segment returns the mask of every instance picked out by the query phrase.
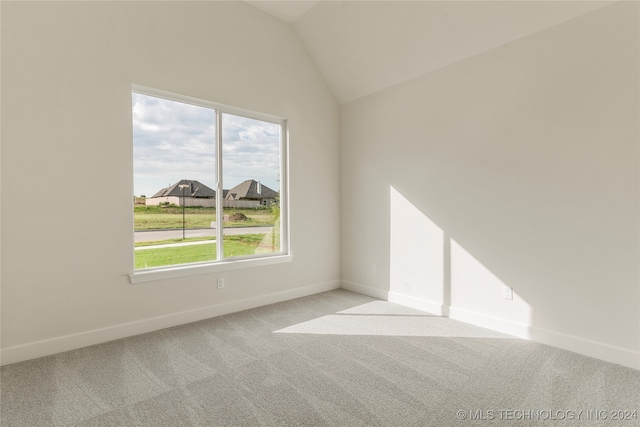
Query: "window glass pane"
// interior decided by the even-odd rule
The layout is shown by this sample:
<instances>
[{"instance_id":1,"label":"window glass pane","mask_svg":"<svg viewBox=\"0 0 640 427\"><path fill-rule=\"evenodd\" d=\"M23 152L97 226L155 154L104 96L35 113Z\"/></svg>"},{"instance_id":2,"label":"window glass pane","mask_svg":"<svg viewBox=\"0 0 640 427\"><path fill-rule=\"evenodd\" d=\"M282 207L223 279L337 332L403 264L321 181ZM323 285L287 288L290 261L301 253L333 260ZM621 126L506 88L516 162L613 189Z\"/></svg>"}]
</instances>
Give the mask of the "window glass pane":
<instances>
[{"instance_id":1,"label":"window glass pane","mask_svg":"<svg viewBox=\"0 0 640 427\"><path fill-rule=\"evenodd\" d=\"M134 155L134 195L135 269L216 260L215 236L215 180L215 115L214 109L132 92L133 149Z\"/></svg>"},{"instance_id":2,"label":"window glass pane","mask_svg":"<svg viewBox=\"0 0 640 427\"><path fill-rule=\"evenodd\" d=\"M282 125L224 113L222 117L222 165L224 196L223 237L224 258L280 252L281 248L280 217L280 170Z\"/></svg>"}]
</instances>

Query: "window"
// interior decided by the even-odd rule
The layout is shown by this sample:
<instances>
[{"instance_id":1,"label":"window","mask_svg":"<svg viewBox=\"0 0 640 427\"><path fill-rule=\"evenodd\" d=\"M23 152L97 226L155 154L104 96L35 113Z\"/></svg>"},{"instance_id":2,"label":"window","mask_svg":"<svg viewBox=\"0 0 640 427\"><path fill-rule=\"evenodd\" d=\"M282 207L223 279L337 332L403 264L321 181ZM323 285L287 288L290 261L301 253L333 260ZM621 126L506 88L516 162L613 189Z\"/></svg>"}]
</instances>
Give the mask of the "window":
<instances>
[{"instance_id":1,"label":"window","mask_svg":"<svg viewBox=\"0 0 640 427\"><path fill-rule=\"evenodd\" d=\"M132 112L134 168L134 261L136 272L188 266L199 266L287 255L286 140L286 121L263 114L250 112L205 101L145 88L135 87L132 91Z\"/></svg>"}]
</instances>

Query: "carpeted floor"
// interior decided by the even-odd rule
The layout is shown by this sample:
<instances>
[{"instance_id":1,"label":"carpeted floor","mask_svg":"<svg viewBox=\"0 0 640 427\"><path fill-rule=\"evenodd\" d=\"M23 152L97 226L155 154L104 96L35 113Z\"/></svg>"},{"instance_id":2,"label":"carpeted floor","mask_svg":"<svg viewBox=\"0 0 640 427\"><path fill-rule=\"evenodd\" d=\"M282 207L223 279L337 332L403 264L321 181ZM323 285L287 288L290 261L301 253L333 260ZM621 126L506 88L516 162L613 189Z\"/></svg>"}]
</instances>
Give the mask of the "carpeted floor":
<instances>
[{"instance_id":1,"label":"carpeted floor","mask_svg":"<svg viewBox=\"0 0 640 427\"><path fill-rule=\"evenodd\" d=\"M338 290L8 366L1 369L1 427L26 426L318 426L471 426L479 425L640 426L640 406L640 372L516 338L342 290ZM619 415L629 420L611 420Z\"/></svg>"}]
</instances>

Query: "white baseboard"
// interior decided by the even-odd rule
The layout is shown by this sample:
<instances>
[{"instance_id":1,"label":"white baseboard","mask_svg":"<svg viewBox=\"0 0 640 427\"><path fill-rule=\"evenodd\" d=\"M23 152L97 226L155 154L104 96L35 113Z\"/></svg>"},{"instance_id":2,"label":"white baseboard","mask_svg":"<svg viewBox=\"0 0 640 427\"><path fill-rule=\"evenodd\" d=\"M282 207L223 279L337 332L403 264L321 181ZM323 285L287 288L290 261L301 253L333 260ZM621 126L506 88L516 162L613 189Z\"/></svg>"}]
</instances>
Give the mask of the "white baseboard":
<instances>
[{"instance_id":1,"label":"white baseboard","mask_svg":"<svg viewBox=\"0 0 640 427\"><path fill-rule=\"evenodd\" d=\"M434 314L438 316L443 316L443 304L431 301L390 291L388 293L388 301Z\"/></svg>"},{"instance_id":2,"label":"white baseboard","mask_svg":"<svg viewBox=\"0 0 640 427\"><path fill-rule=\"evenodd\" d=\"M530 325L515 322L481 313L476 312L453 306L449 306L449 318L506 334L525 339L530 339L529 331Z\"/></svg>"},{"instance_id":3,"label":"white baseboard","mask_svg":"<svg viewBox=\"0 0 640 427\"><path fill-rule=\"evenodd\" d=\"M574 336L548 330L525 324L514 322L504 319L456 307L449 307L449 317L460 321L536 342L601 360L640 370L640 352Z\"/></svg>"},{"instance_id":4,"label":"white baseboard","mask_svg":"<svg viewBox=\"0 0 640 427\"><path fill-rule=\"evenodd\" d=\"M255 297L142 320L134 322L54 338L7 348L0 351L0 365L6 365L114 340L214 317L340 288L440 315L446 307L434 302L352 282L336 280ZM449 307L449 317L456 320L570 351L609 362L640 370L640 352L561 333L543 329L456 307Z\"/></svg>"},{"instance_id":5,"label":"white baseboard","mask_svg":"<svg viewBox=\"0 0 640 427\"><path fill-rule=\"evenodd\" d=\"M16 346L0 350L0 365L6 365L62 352L154 331L166 328L249 309L311 295L340 288L340 280L331 281L254 297L171 314L74 334L54 338Z\"/></svg>"},{"instance_id":6,"label":"white baseboard","mask_svg":"<svg viewBox=\"0 0 640 427\"><path fill-rule=\"evenodd\" d=\"M636 351L582 338L540 328L534 327L530 327L530 339L537 342L570 351L587 356L617 364L638 370L640 370L640 351Z\"/></svg>"},{"instance_id":7,"label":"white baseboard","mask_svg":"<svg viewBox=\"0 0 640 427\"><path fill-rule=\"evenodd\" d=\"M389 291L353 282L342 280L341 283L341 288L347 290L365 295L383 300L388 300L388 292Z\"/></svg>"},{"instance_id":8,"label":"white baseboard","mask_svg":"<svg viewBox=\"0 0 640 427\"><path fill-rule=\"evenodd\" d=\"M510 335L520 338L533 341L601 360L640 370L640 351L622 348L599 342L544 329L473 311L453 306L448 307L434 302L369 286L353 282L343 280L341 287L347 290L440 315L448 314L449 318Z\"/></svg>"},{"instance_id":9,"label":"white baseboard","mask_svg":"<svg viewBox=\"0 0 640 427\"><path fill-rule=\"evenodd\" d=\"M444 308L442 304L423 299L369 286L353 282L343 280L342 282L341 288L347 290L376 298L425 311L442 317Z\"/></svg>"}]
</instances>

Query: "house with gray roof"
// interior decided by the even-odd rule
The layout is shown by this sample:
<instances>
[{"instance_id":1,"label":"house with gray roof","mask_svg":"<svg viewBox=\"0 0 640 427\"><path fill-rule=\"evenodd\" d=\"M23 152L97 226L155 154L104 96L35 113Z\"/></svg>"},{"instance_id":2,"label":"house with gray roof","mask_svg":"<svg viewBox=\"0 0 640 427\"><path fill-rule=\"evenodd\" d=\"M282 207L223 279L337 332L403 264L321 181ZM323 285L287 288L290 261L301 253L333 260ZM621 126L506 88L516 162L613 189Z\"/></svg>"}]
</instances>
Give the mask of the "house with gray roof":
<instances>
[{"instance_id":1,"label":"house with gray roof","mask_svg":"<svg viewBox=\"0 0 640 427\"><path fill-rule=\"evenodd\" d=\"M216 191L196 180L190 180L184 179L168 187L162 189L149 198L144 201L147 206L156 206L167 203L179 206L192 206L215 207L215 203Z\"/></svg>"},{"instance_id":2,"label":"house with gray roof","mask_svg":"<svg viewBox=\"0 0 640 427\"><path fill-rule=\"evenodd\" d=\"M229 205L229 202L244 202L242 208L248 203L254 206L268 206L277 201L279 193L256 180L251 179L243 182L230 189L226 195L225 200L226 201L225 205Z\"/></svg>"}]
</instances>

